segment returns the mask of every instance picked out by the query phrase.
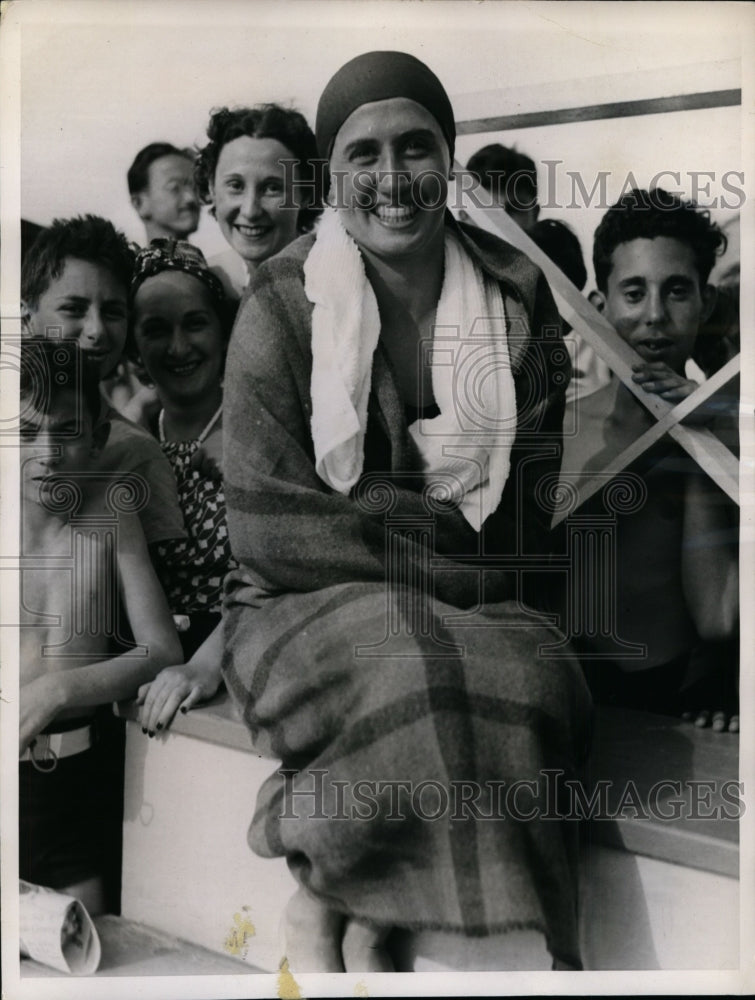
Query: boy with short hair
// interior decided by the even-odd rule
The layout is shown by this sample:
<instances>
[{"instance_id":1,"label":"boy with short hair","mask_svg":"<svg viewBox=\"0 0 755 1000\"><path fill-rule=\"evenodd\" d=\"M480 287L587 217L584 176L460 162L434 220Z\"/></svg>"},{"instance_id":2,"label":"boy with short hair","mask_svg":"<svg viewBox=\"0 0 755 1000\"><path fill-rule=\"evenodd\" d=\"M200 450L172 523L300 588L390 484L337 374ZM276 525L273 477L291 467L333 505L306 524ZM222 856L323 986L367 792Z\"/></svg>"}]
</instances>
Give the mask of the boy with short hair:
<instances>
[{"instance_id":1,"label":"boy with short hair","mask_svg":"<svg viewBox=\"0 0 755 1000\"><path fill-rule=\"evenodd\" d=\"M616 514L615 561L614 627L608 635L582 621L574 640L596 700L676 714L694 694L685 692L711 664L718 673L706 693L722 707L725 676L736 672L738 589L736 513L730 501L681 449L665 438L642 455L630 469L643 477L647 495L633 512ZM706 212L660 189L632 191L607 211L596 231L593 258L598 289L591 300L643 359L634 366L633 380L646 390L677 404L699 386L684 374L700 327L714 305L716 291L707 283L716 255L725 247L725 238ZM615 376L606 387L576 402L576 434L565 438L561 475L568 479L599 472L656 421ZM644 657L629 658L620 651L621 642L647 647ZM731 704L713 720L715 729L727 728ZM580 512L581 517L604 509L590 502ZM697 724L708 721L702 713Z\"/></svg>"},{"instance_id":2,"label":"boy with short hair","mask_svg":"<svg viewBox=\"0 0 755 1000\"><path fill-rule=\"evenodd\" d=\"M154 142L139 151L127 173L127 178L131 202L145 226L146 244L159 237L185 240L198 229L200 209L194 178L194 157L190 151L180 149L167 142Z\"/></svg>"},{"instance_id":3,"label":"boy with short hair","mask_svg":"<svg viewBox=\"0 0 755 1000\"><path fill-rule=\"evenodd\" d=\"M96 456L105 443L109 426L99 418L98 367L74 343L32 339L22 344L21 380L21 592L20 667L20 877L77 896L94 914L106 909L103 882L119 809L108 778L110 763L96 747L96 707L131 697L164 667L182 661L181 649L162 589L152 568L138 518L124 511L124 492L109 490L119 477L95 472Z\"/></svg>"},{"instance_id":4,"label":"boy with short hair","mask_svg":"<svg viewBox=\"0 0 755 1000\"><path fill-rule=\"evenodd\" d=\"M128 328L128 297L134 258L126 240L107 220L92 215L64 220L56 220L38 236L24 259L22 267L22 316L25 336L78 341L81 349L96 362L101 380L111 374L122 355ZM104 401L100 418L110 425L106 446L100 451L97 466L103 472L123 471L140 477L146 488L146 501L139 514L148 546L186 537L172 470L157 442L147 431L123 417Z\"/></svg>"}]
</instances>

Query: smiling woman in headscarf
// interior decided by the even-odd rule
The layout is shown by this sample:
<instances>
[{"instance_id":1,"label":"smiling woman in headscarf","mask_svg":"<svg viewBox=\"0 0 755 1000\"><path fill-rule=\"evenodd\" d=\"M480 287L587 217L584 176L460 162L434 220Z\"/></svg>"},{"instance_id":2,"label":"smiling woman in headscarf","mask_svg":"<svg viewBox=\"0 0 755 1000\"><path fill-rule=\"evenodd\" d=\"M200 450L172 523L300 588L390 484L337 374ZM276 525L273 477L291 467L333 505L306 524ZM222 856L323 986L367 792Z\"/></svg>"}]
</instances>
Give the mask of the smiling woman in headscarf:
<instances>
[{"instance_id":1,"label":"smiling woman in headscarf","mask_svg":"<svg viewBox=\"0 0 755 1000\"><path fill-rule=\"evenodd\" d=\"M231 545L240 567L226 583L224 676L260 751L283 761L261 790L249 835L252 848L264 856L285 856L301 887L287 910L288 957L295 971L390 969L384 943L390 929L501 943L487 967L506 967L506 942L525 932L540 938L556 963L579 968L576 919L577 831L574 822L537 819L548 806L544 770L557 767L571 777L585 749L589 699L577 665L545 617L521 601L550 545L547 494L558 472L564 391L570 370L551 296L541 274L521 253L480 230L456 224L445 208L455 137L453 111L441 83L423 63L401 52L372 52L350 61L329 82L317 107L316 140L330 171L329 204L317 233L300 238L257 270L233 332L226 369L226 491ZM521 796L491 794L518 781Z\"/></svg>"}]
</instances>

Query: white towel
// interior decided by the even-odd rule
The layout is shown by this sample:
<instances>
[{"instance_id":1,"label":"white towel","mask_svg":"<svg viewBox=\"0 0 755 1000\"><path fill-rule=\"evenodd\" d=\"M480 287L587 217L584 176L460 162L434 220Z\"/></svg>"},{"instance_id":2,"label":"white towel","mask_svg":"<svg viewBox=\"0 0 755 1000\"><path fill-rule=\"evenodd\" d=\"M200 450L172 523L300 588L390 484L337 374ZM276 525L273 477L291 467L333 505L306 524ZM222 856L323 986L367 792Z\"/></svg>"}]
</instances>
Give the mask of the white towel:
<instances>
[{"instance_id":1,"label":"white towel","mask_svg":"<svg viewBox=\"0 0 755 1000\"><path fill-rule=\"evenodd\" d=\"M445 273L432 336L431 377L439 416L414 422L409 429L421 455L427 484L439 497L456 503L476 531L498 505L509 473L511 447L516 430L516 397L510 363L503 299L496 281L488 278L464 250L452 231L445 231ZM335 210L325 211L305 267L305 293L314 306L312 324L312 428L317 474L335 490L347 495L362 473L373 355L381 332L378 306L357 246L344 229Z\"/></svg>"},{"instance_id":2,"label":"white towel","mask_svg":"<svg viewBox=\"0 0 755 1000\"><path fill-rule=\"evenodd\" d=\"M313 361L311 385L312 407L312 428L317 474L336 491L347 494L357 481L362 471L368 400L371 382L372 360L379 339L380 321L376 298L366 275L362 258L355 243L342 226L335 210L327 209L321 218L314 244L304 265L306 296L314 305L312 321L312 343Z\"/></svg>"}]
</instances>

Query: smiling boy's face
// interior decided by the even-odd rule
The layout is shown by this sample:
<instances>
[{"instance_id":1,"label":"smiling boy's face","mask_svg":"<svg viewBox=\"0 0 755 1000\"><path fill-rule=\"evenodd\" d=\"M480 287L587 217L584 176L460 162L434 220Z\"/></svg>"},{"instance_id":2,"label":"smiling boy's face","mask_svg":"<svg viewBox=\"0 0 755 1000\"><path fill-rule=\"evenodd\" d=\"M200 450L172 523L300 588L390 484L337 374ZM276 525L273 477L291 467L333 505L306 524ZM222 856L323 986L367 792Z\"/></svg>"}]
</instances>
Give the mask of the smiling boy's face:
<instances>
[{"instance_id":1,"label":"smiling boy's face","mask_svg":"<svg viewBox=\"0 0 755 1000\"><path fill-rule=\"evenodd\" d=\"M127 290L120 280L107 268L102 265L73 257L66 257L61 273L50 282L35 304L26 303L27 323L31 334L38 337L57 337L78 342L82 350L98 361L100 377L108 376L119 362L126 339L128 307Z\"/></svg>"},{"instance_id":2,"label":"smiling boy's face","mask_svg":"<svg viewBox=\"0 0 755 1000\"><path fill-rule=\"evenodd\" d=\"M612 253L612 266L608 277L606 291L597 293L595 302L623 339L635 349L646 362L661 361L678 373L683 373L686 360L691 356L700 325L709 314L715 297L715 291L709 286L702 288L692 247L674 238L660 236L652 239L641 238L620 244Z\"/></svg>"}]
</instances>

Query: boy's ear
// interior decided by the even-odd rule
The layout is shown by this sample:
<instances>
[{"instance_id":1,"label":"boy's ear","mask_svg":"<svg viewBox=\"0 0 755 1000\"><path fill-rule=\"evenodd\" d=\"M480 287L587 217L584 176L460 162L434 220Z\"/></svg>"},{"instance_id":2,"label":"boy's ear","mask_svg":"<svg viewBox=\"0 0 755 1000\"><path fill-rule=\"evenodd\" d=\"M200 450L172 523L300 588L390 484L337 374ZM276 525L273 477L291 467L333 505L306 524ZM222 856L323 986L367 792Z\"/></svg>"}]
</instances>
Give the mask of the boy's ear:
<instances>
[{"instance_id":1,"label":"boy's ear","mask_svg":"<svg viewBox=\"0 0 755 1000\"><path fill-rule=\"evenodd\" d=\"M606 307L606 298L604 294L597 290L593 290L588 294L588 299L593 306L598 312L603 313Z\"/></svg>"},{"instance_id":2,"label":"boy's ear","mask_svg":"<svg viewBox=\"0 0 755 1000\"><path fill-rule=\"evenodd\" d=\"M91 454L93 458L97 458L106 445L110 433L111 425L109 420L103 420L97 422L93 428Z\"/></svg>"},{"instance_id":3,"label":"boy's ear","mask_svg":"<svg viewBox=\"0 0 755 1000\"><path fill-rule=\"evenodd\" d=\"M131 194L131 204L137 212L139 216L143 221L146 221L150 218L148 200L149 202L148 196L141 192Z\"/></svg>"},{"instance_id":4,"label":"boy's ear","mask_svg":"<svg viewBox=\"0 0 755 1000\"><path fill-rule=\"evenodd\" d=\"M702 290L702 298L703 306L701 316L701 323L707 321L711 315L717 302L718 294L716 287L708 283Z\"/></svg>"}]
</instances>

